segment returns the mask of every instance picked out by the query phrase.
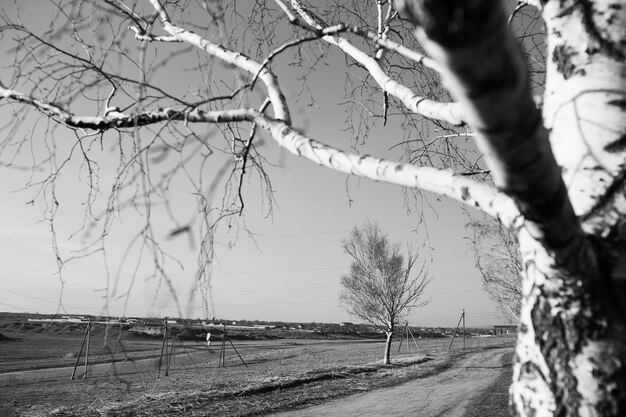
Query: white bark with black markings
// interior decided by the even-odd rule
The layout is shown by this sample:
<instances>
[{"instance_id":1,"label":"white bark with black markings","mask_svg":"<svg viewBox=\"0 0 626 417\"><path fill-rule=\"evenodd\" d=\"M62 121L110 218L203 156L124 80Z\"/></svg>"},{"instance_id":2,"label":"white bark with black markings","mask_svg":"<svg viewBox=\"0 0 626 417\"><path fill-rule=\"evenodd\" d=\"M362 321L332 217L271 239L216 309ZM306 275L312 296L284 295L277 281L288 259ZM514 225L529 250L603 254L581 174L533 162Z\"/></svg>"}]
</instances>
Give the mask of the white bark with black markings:
<instances>
[{"instance_id":1,"label":"white bark with black markings","mask_svg":"<svg viewBox=\"0 0 626 417\"><path fill-rule=\"evenodd\" d=\"M511 397L516 414L522 416L619 416L626 414L626 310L624 301L624 186L625 82L624 54L626 50L625 2L548 2L544 6L544 17L548 23L549 58L544 115L540 117L531 102L527 75L517 46L506 28L503 10L488 1L458 1L448 2L404 0L407 12L419 25L418 34L427 49L440 63L450 92L461 104L471 126L477 131L497 184L514 199L525 221L513 231L518 233L525 274L523 285L524 296Z\"/></svg>"}]
</instances>

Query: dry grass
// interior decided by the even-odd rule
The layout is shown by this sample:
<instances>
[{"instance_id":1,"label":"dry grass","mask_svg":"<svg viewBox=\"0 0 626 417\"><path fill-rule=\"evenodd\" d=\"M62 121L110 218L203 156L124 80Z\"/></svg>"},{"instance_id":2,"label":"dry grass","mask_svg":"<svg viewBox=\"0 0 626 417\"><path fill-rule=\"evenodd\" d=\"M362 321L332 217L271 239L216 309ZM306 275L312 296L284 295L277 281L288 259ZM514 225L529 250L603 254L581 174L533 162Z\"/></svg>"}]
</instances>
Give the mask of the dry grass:
<instances>
[{"instance_id":1,"label":"dry grass","mask_svg":"<svg viewBox=\"0 0 626 417\"><path fill-rule=\"evenodd\" d=\"M210 351L202 344L184 343L191 349L197 349L199 369L177 362L169 377L156 378L154 364L129 374L104 376L69 382L66 372L48 380L34 380L22 385L9 383L2 387L0 394L0 404L13 404L6 411L18 410L24 417L47 416L189 416L214 415L227 416L254 416L305 407L355 393L397 384L441 371L459 356L474 350L506 345L511 347L513 338L486 338L482 339L468 339L468 350L462 351L456 340L452 351L447 350L450 339L419 339L421 350L417 353L413 345L411 352L392 356L393 365L381 365L384 341L343 341L287 340L244 342L235 341L249 367L244 367L230 350L226 368L217 368L219 352L216 348ZM3 347L17 345L30 346L22 355L21 366L25 369L46 360L58 363L59 354L71 348L75 351L80 345L80 336L61 336L34 334L32 341L27 341L30 333L22 335L24 342L3 342L0 355L11 356ZM152 351L161 342L130 340L137 355ZM46 343L46 353L38 352L42 345L43 336L50 337Z\"/></svg>"},{"instance_id":2,"label":"dry grass","mask_svg":"<svg viewBox=\"0 0 626 417\"><path fill-rule=\"evenodd\" d=\"M2 345L0 352L0 373L33 369L38 369L73 365L80 348L82 340L82 335L70 334L44 334L36 332L20 332L3 330L4 337L11 337L12 341L0 341ZM104 334L92 334L90 349L90 363L105 363L135 358L155 356L159 354L161 344L160 340L128 339L119 344L116 333L104 343Z\"/></svg>"}]
</instances>

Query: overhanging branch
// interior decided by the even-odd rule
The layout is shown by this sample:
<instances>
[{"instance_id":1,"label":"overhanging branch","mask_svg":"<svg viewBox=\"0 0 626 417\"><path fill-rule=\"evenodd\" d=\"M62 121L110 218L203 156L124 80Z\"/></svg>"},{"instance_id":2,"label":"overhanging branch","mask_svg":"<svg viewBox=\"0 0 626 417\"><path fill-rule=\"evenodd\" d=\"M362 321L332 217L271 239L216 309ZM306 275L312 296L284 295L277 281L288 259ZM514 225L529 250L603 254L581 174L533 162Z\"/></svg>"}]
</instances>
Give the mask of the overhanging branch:
<instances>
[{"instance_id":1,"label":"overhanging branch","mask_svg":"<svg viewBox=\"0 0 626 417\"><path fill-rule=\"evenodd\" d=\"M443 103L417 95L409 88L390 77L381 67L377 60L359 49L347 40L339 36L328 36L322 37L325 41L338 47L345 53L361 65L365 67L375 81L384 91L400 100L410 111L428 118L445 121L453 125L460 125L465 124L465 117L457 103ZM319 30L324 29L327 25L314 18L304 7L299 0L290 0L290 3L300 17L311 27ZM393 47L388 41L380 40L382 46ZM395 49L407 53L408 48L403 49Z\"/></svg>"},{"instance_id":2,"label":"overhanging branch","mask_svg":"<svg viewBox=\"0 0 626 417\"><path fill-rule=\"evenodd\" d=\"M167 108L143 112L130 115L117 112L110 112L104 116L78 116L56 105L39 100L18 92L0 87L0 97L32 106L43 113L70 127L103 131L111 129L131 128L165 122L180 121L187 123L206 123L251 122L269 133L278 144L293 154L310 160L316 163L341 172L374 180L427 191L446 196L481 210L502 222L507 227L511 227L518 217L518 213L509 197L488 184L479 182L451 171L428 167L424 167L345 152L322 143L306 136L289 126L285 121L273 119L254 109L237 109L217 111L204 111L197 109L178 109Z\"/></svg>"},{"instance_id":3,"label":"overhanging branch","mask_svg":"<svg viewBox=\"0 0 626 417\"><path fill-rule=\"evenodd\" d=\"M257 73L259 79L265 84L274 112L275 117L288 123L290 122L290 115L286 100L281 90L276 76L266 67L261 66L261 64L242 54L228 49L221 45L216 44L192 32L188 31L173 24L166 12L158 0L149 0L158 13L164 30L180 40L195 46L205 51L209 54L225 62L233 65L255 76Z\"/></svg>"},{"instance_id":4,"label":"overhanging branch","mask_svg":"<svg viewBox=\"0 0 626 417\"><path fill-rule=\"evenodd\" d=\"M116 111L110 111L104 116L78 116L55 104L46 102L0 86L0 97L32 106L46 115L55 119L59 122L74 128L97 130L101 131L118 128L130 128L170 121L181 121L197 123L220 123L225 122L248 121L253 117L247 109L240 109L216 111L205 111L198 109L184 109L178 110L170 108L160 108L156 110L131 114L127 114Z\"/></svg>"}]
</instances>

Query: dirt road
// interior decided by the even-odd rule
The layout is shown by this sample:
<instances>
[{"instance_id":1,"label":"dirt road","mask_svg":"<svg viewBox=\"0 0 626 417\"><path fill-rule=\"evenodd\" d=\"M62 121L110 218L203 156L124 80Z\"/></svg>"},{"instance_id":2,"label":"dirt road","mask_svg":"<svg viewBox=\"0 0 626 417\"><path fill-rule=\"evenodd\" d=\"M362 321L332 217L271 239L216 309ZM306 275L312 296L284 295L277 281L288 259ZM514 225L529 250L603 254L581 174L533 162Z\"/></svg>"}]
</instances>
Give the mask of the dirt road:
<instances>
[{"instance_id":1,"label":"dirt road","mask_svg":"<svg viewBox=\"0 0 626 417\"><path fill-rule=\"evenodd\" d=\"M283 417L324 417L337 416L346 417L353 416L390 417L394 416L447 417L464 417L466 406L473 397L492 384L510 365L509 361L504 360L503 356L511 351L510 348L481 351L461 359L447 370L429 377L412 381L402 385L352 396L334 401L319 406L273 415Z\"/></svg>"}]
</instances>

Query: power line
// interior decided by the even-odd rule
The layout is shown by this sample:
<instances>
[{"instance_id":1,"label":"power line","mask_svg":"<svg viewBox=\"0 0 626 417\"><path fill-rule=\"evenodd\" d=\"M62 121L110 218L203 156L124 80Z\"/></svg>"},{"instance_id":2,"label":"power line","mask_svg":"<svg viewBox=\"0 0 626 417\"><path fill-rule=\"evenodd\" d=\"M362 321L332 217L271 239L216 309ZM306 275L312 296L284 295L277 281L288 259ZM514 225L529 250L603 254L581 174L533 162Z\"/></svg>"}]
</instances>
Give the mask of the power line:
<instances>
[{"instance_id":1,"label":"power line","mask_svg":"<svg viewBox=\"0 0 626 417\"><path fill-rule=\"evenodd\" d=\"M235 293L262 292L296 291L303 290L320 289L341 288L337 285L332 286L324 286L302 287L270 288L242 290L217 291L210 292L214 295ZM131 292L130 297L171 297L170 293L155 294L139 293L140 294L132 293ZM107 295L100 295L98 296L63 296L63 299L106 299ZM175 293L179 296L191 295L197 293L194 291L190 291L182 293L179 292ZM110 297L114 299L119 298L126 298L127 294L123 293L121 294ZM22 298L10 297L0 297L0 299L6 300L11 299L20 299ZM0 290L16 293L17 292L0 288ZM43 297L50 299L58 299L58 297ZM24 295L25 297L30 298L29 296Z\"/></svg>"},{"instance_id":2,"label":"power line","mask_svg":"<svg viewBox=\"0 0 626 417\"><path fill-rule=\"evenodd\" d=\"M316 267L294 268L259 270L239 271L225 271L212 273L211 276L236 275L251 275L271 273L302 272L329 270L347 270L351 267L349 265L345 266L332 266ZM109 276L105 275L93 275L89 276L64 276L62 280L83 280L109 278L116 278L125 279L132 278L132 275L122 275L118 276L114 275ZM2 279L19 280L41 280L54 278L59 279L59 276L50 276L46 277L2 277ZM433 259L432 263L439 262L445 262L453 260L473 259L473 256L469 257L454 257ZM444 276L436 276L435 279L447 279L450 277L455 277L473 275L477 275L474 273L466 274ZM194 275L186 273L178 273L176 274L167 274L171 277L187 277L191 278ZM148 278L152 275L139 274L136 278Z\"/></svg>"},{"instance_id":3,"label":"power line","mask_svg":"<svg viewBox=\"0 0 626 417\"><path fill-rule=\"evenodd\" d=\"M481 289L460 290L454 291L449 291L435 292L429 293L426 288L425 292L424 290L424 295L438 295L449 294L464 293L483 292L483 290Z\"/></svg>"},{"instance_id":4,"label":"power line","mask_svg":"<svg viewBox=\"0 0 626 417\"><path fill-rule=\"evenodd\" d=\"M62 304L64 308L67 307L77 310L86 311L84 312L89 312L92 310L88 310L78 307L72 306L68 306L62 303L63 298L61 297L55 297L57 298L55 299L60 300L56 302L47 300L43 298L37 297L11 290L6 289L4 288L0 288L0 290L15 294L20 295L28 299L31 299L43 302L50 304L54 304L58 306Z\"/></svg>"},{"instance_id":5,"label":"power line","mask_svg":"<svg viewBox=\"0 0 626 417\"><path fill-rule=\"evenodd\" d=\"M316 303L320 303L337 302L337 299L329 299L325 300L320 300L298 301L271 302L259 303L249 303L227 304L215 304L215 307L221 307L242 306L248 306L269 305L273 305L296 304L301 304L305 303L307 304ZM203 308L203 306L192 308L196 310Z\"/></svg>"},{"instance_id":6,"label":"power line","mask_svg":"<svg viewBox=\"0 0 626 417\"><path fill-rule=\"evenodd\" d=\"M32 299L48 303L52 303L50 301L43 298L35 297L30 295L15 291L3 288L0 288L0 290L15 294L20 295L26 298L31 299ZM56 297L57 300L60 297Z\"/></svg>"},{"instance_id":7,"label":"power line","mask_svg":"<svg viewBox=\"0 0 626 417\"><path fill-rule=\"evenodd\" d=\"M340 284L331 286L294 287L274 288L266 288L242 290L212 291L212 295L242 293L276 292L291 291L300 291L318 289L334 289L341 288ZM151 293L133 293L129 294L124 293L109 297L115 299L120 299L128 297L171 297L170 293L155 294ZM462 293L478 292L482 292L482 289L476 289L429 292L426 288L424 295L436 295ZM108 295L88 296L80 295L82 296L63 296L62 299L106 299ZM11 300L27 298L33 298L19 292L22 297L0 297L3 300ZM193 291L176 294L179 296L187 296L197 293ZM39 299L57 299L60 297L44 297ZM0 290L16 293L15 291L0 288Z\"/></svg>"},{"instance_id":8,"label":"power line","mask_svg":"<svg viewBox=\"0 0 626 417\"><path fill-rule=\"evenodd\" d=\"M225 241L230 241L233 239L253 239L271 237L289 237L312 236L327 235L346 234L352 232L352 229L342 229L344 230L328 231L304 231L288 233L255 233L249 234L247 233L236 236L216 236L214 241L217 243L222 243ZM434 228L456 226L464 226L468 223L463 222L449 223L444 223L429 225L424 222L412 227L398 227L382 228L382 232L391 231L414 231L419 227L424 225L428 228ZM129 241L121 240L107 240L105 244L117 243L126 244L130 243ZM23 240L18 243L25 243L40 244L41 240ZM15 242L0 242L0 245L15 245ZM60 242L61 246L64 242Z\"/></svg>"},{"instance_id":9,"label":"power line","mask_svg":"<svg viewBox=\"0 0 626 417\"><path fill-rule=\"evenodd\" d=\"M350 266L331 266L327 267L290 268L286 269L262 270L238 271L217 272L211 274L211 276L232 275L240 275L291 272L300 272L326 270L342 269L346 270ZM64 280L83 280L105 278L132 278L132 275L122 275L118 276L114 275L109 276L103 275L94 275L86 277L63 277ZM7 278L3 277L3 279L18 279L30 280L49 279L54 277L9 277ZM167 274L167 276L174 277L188 277L190 278L194 275L186 273L179 273L175 274ZM136 278L148 278L153 275L138 274ZM58 278L58 276L53 278Z\"/></svg>"},{"instance_id":10,"label":"power line","mask_svg":"<svg viewBox=\"0 0 626 417\"><path fill-rule=\"evenodd\" d=\"M23 312L28 313L31 311L27 310L26 310L21 307L15 306L13 305L0 302L0 306L1 305L12 308L19 310Z\"/></svg>"}]
</instances>

